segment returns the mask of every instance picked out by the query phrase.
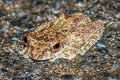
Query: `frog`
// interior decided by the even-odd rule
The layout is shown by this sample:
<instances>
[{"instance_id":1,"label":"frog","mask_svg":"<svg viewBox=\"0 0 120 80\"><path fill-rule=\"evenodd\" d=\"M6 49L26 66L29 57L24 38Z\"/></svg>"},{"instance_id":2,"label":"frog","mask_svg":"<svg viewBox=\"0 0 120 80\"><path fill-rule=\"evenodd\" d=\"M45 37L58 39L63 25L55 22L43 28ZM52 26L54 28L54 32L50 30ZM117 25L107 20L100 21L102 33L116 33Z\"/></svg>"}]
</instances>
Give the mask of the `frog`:
<instances>
[{"instance_id":1,"label":"frog","mask_svg":"<svg viewBox=\"0 0 120 80\"><path fill-rule=\"evenodd\" d=\"M40 61L49 60L55 61L57 59L61 58L65 59L70 60L74 59L77 55L81 55L81 56L85 55L86 51L88 51L92 46L94 44L101 38L105 28L104 26L104 22L101 20L91 21L90 17L82 13L75 13L73 14L59 14L61 15L57 18L52 19L38 26L36 30L35 28L35 31L29 33L25 36L26 40L25 44L27 48L27 53L30 58L34 60Z\"/></svg>"}]
</instances>

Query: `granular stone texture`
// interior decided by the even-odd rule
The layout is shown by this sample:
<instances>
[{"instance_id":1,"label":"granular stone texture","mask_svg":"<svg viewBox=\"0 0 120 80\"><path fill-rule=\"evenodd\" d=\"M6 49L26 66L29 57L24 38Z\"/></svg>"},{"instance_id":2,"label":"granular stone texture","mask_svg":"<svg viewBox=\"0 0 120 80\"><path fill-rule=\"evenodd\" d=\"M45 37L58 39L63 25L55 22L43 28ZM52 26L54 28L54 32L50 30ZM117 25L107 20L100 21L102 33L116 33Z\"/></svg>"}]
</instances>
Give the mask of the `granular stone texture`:
<instances>
[{"instance_id":1,"label":"granular stone texture","mask_svg":"<svg viewBox=\"0 0 120 80\"><path fill-rule=\"evenodd\" d=\"M28 0L0 0L0 79L3 80L120 80L120 10L120 1L118 0L80 0L82 1L76 0ZM50 60L41 61L37 61L30 58L25 58L24 53L19 54L21 53L19 52L27 49L24 43L26 41L25 36L30 33L35 31L37 27L44 23L44 22L52 20L53 18L57 18L59 17L61 13L68 14L82 13L89 16L92 22L93 21L100 20L105 23L104 24L105 29L100 40L98 40L96 44L92 45L92 47L88 50L87 51L85 55L81 56L82 55L77 55L74 59L70 60L62 58L58 58L53 62L48 61Z\"/></svg>"}]
</instances>

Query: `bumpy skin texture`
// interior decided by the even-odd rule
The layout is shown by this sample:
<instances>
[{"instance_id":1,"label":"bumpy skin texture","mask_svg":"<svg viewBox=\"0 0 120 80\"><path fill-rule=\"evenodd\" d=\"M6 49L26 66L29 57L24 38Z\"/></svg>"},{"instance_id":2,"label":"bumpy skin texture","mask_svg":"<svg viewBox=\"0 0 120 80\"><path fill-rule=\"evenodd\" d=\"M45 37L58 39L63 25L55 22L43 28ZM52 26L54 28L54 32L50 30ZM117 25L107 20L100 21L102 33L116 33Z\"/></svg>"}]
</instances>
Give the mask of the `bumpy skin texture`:
<instances>
[{"instance_id":1,"label":"bumpy skin texture","mask_svg":"<svg viewBox=\"0 0 120 80\"><path fill-rule=\"evenodd\" d=\"M75 58L77 54L84 55L87 50L96 42L100 39L104 30L104 24L103 22L99 20L92 22L91 21L89 17L81 13L75 13L77 14L67 15L63 15L65 14L60 15L60 17L56 19L54 19L50 21L46 22L38 27L39 28L34 31L36 32L32 32L28 34L27 34L26 38L27 40L28 54L32 59L37 60L45 60L52 59L56 60L58 58L62 58L71 60L71 59Z\"/></svg>"}]
</instances>

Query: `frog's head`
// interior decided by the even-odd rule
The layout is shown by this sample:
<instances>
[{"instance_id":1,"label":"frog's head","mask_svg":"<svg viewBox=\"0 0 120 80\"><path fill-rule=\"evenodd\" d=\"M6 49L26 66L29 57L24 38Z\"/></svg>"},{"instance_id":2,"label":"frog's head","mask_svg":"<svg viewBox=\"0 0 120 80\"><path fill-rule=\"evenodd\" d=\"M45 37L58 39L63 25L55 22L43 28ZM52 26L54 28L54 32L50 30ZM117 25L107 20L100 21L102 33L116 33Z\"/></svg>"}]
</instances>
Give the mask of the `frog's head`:
<instances>
[{"instance_id":1,"label":"frog's head","mask_svg":"<svg viewBox=\"0 0 120 80\"><path fill-rule=\"evenodd\" d=\"M53 35L51 35L55 37L56 38L49 38L41 36L37 37L36 34L31 34L31 33L27 35L26 35L25 39L26 38L25 44L28 48L28 53L31 58L35 60L47 60L55 57L56 53L59 52L60 49L63 48L63 42L59 39L62 37L58 36L60 37L57 36L57 38ZM39 35L41 35L40 33ZM48 34L47 35L48 37Z\"/></svg>"}]
</instances>

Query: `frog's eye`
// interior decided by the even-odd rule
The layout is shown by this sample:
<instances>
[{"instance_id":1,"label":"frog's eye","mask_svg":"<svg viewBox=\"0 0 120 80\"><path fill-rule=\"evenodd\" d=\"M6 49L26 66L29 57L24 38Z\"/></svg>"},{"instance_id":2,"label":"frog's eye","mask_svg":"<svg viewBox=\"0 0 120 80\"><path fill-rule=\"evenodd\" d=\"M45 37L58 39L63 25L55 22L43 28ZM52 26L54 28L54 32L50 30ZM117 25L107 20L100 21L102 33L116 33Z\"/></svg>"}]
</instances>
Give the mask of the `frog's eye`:
<instances>
[{"instance_id":1,"label":"frog's eye","mask_svg":"<svg viewBox=\"0 0 120 80\"><path fill-rule=\"evenodd\" d=\"M57 43L53 45L53 49L58 49L60 47L60 43Z\"/></svg>"},{"instance_id":2,"label":"frog's eye","mask_svg":"<svg viewBox=\"0 0 120 80\"><path fill-rule=\"evenodd\" d=\"M60 49L61 45L60 42L56 41L52 41L54 42L51 42L50 48L52 52L56 52Z\"/></svg>"}]
</instances>

